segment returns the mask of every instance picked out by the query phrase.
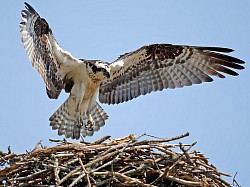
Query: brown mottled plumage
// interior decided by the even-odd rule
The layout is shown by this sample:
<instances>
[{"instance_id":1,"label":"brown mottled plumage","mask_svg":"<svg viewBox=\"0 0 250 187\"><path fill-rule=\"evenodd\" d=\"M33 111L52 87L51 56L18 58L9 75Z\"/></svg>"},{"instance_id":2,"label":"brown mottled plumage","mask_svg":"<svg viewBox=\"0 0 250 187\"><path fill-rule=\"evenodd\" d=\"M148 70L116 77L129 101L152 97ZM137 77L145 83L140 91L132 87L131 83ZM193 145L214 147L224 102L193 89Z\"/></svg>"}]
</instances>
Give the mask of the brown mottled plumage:
<instances>
[{"instance_id":1,"label":"brown mottled plumage","mask_svg":"<svg viewBox=\"0 0 250 187\"><path fill-rule=\"evenodd\" d=\"M22 41L26 52L33 66L39 73L44 80L49 98L56 99L63 88L65 92L70 93L69 97L53 115L49 118L52 129L58 129L58 134L70 138L77 139L81 136L91 136L103 126L108 118L107 114L96 101L98 93L100 103L116 104L128 101L141 95L145 95L154 91L160 91L167 88L172 88L188 86L212 81L211 76L216 76L220 78L224 78L223 73L235 76L239 74L232 69L244 69L242 60L221 53L228 53L233 51L232 49L216 47L204 47L164 44L155 44L143 46L139 49L120 56L116 61L109 63L98 60L92 60L78 59L74 57L68 52L63 50L56 41L48 24L29 4L25 3L27 9L22 11L22 21L20 24Z\"/></svg>"},{"instance_id":2,"label":"brown mottled plumage","mask_svg":"<svg viewBox=\"0 0 250 187\"><path fill-rule=\"evenodd\" d=\"M183 46L167 44L153 44L151 45L145 46L135 51L123 55L110 65L111 67L111 75L112 79L102 83L100 87L99 96L100 102L110 104L116 104L121 103L151 92L171 88L189 86L193 84L199 84L203 82L210 82L214 80L209 76L216 76L222 78L226 77L220 72L235 76L239 74L228 68L239 69L244 69L244 67L239 64L245 63L241 60L233 57L218 53L216 52L232 52L233 50L226 48L212 47Z\"/></svg>"}]
</instances>

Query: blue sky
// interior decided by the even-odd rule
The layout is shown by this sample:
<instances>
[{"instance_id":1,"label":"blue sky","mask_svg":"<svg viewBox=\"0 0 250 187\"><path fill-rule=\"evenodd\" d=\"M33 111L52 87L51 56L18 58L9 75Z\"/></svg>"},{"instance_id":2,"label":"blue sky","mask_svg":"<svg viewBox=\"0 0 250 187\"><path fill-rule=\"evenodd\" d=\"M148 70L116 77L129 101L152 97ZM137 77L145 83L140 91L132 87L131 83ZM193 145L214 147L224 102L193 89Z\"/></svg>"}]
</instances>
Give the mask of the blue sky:
<instances>
[{"instance_id":1,"label":"blue sky","mask_svg":"<svg viewBox=\"0 0 250 187\"><path fill-rule=\"evenodd\" d=\"M218 46L232 48L236 51L230 54L246 61L245 70L239 72L240 76L223 79L214 78L214 82L179 89L167 90L140 97L132 101L118 105L102 105L110 117L105 126L94 137L86 138L86 141L93 141L105 135L110 135L115 138L134 133L138 135L146 133L161 137L172 137L189 131L191 136L181 141L185 143L199 142L193 149L203 152L209 160L213 164L220 170L233 175L238 171L237 180L243 186L247 186L250 169L249 159L250 149L250 84L250 72L249 68L250 50L250 11L250 1L246 0L213 0L207 1L181 0L177 1L171 0L147 1L137 0L117 1L113 0L99 1L92 0L86 1L51 1L47 0L39 1L34 1L29 2L49 23L58 42L63 49L71 52L75 57L89 59L99 59L112 62L121 54L134 50L146 44L159 43L166 43L205 46ZM0 150L6 151L9 144L14 152L21 153L33 149L36 143L41 139L46 146L53 146L49 143L48 138L64 138L58 136L56 131L52 131L49 125L48 118L62 103L68 95L63 93L58 100L51 100L47 97L42 79L34 69L26 56L20 39L19 24L21 17L20 11L24 8L23 1L6 1L0 6L1 28L0 42L1 56L1 68L0 79L1 83L0 112L1 117ZM232 178L227 180L232 182Z\"/></svg>"}]
</instances>

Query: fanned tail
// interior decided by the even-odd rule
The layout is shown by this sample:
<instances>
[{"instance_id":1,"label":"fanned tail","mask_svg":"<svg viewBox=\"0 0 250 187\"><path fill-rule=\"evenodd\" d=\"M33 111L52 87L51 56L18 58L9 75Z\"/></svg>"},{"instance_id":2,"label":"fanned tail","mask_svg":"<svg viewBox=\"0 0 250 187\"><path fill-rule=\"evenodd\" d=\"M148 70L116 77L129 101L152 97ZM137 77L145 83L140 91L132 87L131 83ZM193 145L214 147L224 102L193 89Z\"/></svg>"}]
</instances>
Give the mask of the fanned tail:
<instances>
[{"instance_id":1,"label":"fanned tail","mask_svg":"<svg viewBox=\"0 0 250 187\"><path fill-rule=\"evenodd\" d=\"M59 108L49 119L50 121L50 127L51 125L53 130L59 129L58 130L58 135L65 135L66 138L79 139L81 134L83 137L90 136L91 136L103 126L105 125L105 120L107 120L108 116L102 107L97 103L94 105L90 111L90 115L94 123L93 125L89 123L89 119L86 115L82 116L81 120L78 119L75 110L75 103L72 98L71 95Z\"/></svg>"},{"instance_id":2,"label":"fanned tail","mask_svg":"<svg viewBox=\"0 0 250 187\"><path fill-rule=\"evenodd\" d=\"M73 140L74 138L79 139L80 135L80 128L77 126L79 126L76 120L75 108L74 103L76 102L72 101L71 102L72 98L71 95L59 108L49 119L50 121L50 127L51 125L53 130L59 129L58 130L58 135L65 135L66 138L70 138L70 136Z\"/></svg>"}]
</instances>

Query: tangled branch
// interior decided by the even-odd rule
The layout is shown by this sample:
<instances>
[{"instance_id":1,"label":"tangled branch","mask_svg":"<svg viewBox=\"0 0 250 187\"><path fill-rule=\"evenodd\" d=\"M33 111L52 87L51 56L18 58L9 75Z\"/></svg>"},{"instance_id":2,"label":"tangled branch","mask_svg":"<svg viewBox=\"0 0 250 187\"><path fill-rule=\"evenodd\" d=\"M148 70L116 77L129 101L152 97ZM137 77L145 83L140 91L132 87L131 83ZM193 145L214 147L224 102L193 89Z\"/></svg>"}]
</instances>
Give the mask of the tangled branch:
<instances>
[{"instance_id":1,"label":"tangled branch","mask_svg":"<svg viewBox=\"0 0 250 187\"><path fill-rule=\"evenodd\" d=\"M220 177L229 175L218 171L214 166L208 163L208 159L201 153L192 149L196 142L191 144L175 143L170 143L190 135L186 133L179 136L165 139L152 136L145 134L139 137L131 135L117 139L110 139L110 136L106 136L92 143L82 142L80 143L61 140L50 139L51 142L57 143L56 146L48 148L42 146L40 141L32 151L24 154L15 154L10 152L5 154L0 154L0 164L3 168L0 172L0 186L4 181L6 186L47 186L51 185L60 186L141 186L149 187L164 186L206 186L227 187L232 186ZM145 138L151 138L150 140Z\"/></svg>"}]
</instances>

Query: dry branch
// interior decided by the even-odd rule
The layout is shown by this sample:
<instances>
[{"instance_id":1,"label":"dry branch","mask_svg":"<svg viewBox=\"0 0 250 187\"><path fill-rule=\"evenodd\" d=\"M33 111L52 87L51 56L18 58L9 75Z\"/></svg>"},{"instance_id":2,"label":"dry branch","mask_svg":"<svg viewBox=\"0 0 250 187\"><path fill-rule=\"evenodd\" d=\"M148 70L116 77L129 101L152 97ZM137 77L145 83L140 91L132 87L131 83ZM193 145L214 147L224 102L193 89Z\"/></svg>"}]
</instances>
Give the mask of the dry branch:
<instances>
[{"instance_id":1,"label":"dry branch","mask_svg":"<svg viewBox=\"0 0 250 187\"><path fill-rule=\"evenodd\" d=\"M31 152L23 154L4 153L0 155L0 162L2 170L0 170L0 187L4 182L6 186L39 186L43 187L52 185L55 186L85 186L89 187L94 186L143 186L147 187L162 186L177 186L181 187L190 186L228 187L232 186L221 177L230 175L218 171L213 165L208 163L208 159L202 154L192 149L196 142L190 144L176 143L169 143L185 137L190 134L186 133L179 136L164 139L145 134L136 138L134 134L117 139L110 140L110 136L106 136L92 143L82 142L78 143L65 140L60 140L50 139L50 141L59 144L53 147L47 148L43 146L40 141ZM142 140L142 137L151 139Z\"/></svg>"}]
</instances>

